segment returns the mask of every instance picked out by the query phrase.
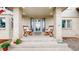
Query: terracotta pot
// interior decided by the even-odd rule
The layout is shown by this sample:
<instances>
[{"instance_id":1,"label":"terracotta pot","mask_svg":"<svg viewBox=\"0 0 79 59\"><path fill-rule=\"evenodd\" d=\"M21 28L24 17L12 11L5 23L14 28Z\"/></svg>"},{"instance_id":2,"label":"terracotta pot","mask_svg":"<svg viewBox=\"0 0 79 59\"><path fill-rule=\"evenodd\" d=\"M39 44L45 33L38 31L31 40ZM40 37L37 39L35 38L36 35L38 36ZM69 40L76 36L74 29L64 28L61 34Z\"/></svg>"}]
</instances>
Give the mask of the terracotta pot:
<instances>
[{"instance_id":1,"label":"terracotta pot","mask_svg":"<svg viewBox=\"0 0 79 59\"><path fill-rule=\"evenodd\" d=\"M3 51L8 51L8 48L3 48Z\"/></svg>"}]
</instances>

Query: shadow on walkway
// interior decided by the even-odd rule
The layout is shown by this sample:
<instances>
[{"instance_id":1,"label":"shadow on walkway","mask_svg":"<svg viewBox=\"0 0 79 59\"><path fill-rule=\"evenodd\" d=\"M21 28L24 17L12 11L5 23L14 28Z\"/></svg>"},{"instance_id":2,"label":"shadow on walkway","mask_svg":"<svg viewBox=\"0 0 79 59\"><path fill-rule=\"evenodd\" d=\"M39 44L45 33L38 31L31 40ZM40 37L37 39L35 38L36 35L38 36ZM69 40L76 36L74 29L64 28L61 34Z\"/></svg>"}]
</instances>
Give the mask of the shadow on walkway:
<instances>
[{"instance_id":1,"label":"shadow on walkway","mask_svg":"<svg viewBox=\"0 0 79 59\"><path fill-rule=\"evenodd\" d=\"M75 39L74 38L70 39L64 39L64 42L68 44L68 47L72 49L74 51L79 51L79 39Z\"/></svg>"}]
</instances>

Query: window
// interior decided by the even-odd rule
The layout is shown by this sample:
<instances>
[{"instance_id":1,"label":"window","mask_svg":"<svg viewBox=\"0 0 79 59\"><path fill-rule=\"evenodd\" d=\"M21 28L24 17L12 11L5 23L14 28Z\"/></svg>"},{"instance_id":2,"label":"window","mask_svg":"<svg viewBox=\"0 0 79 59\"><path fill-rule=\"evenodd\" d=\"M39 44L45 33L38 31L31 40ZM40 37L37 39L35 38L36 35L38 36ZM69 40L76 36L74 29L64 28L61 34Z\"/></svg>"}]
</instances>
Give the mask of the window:
<instances>
[{"instance_id":1,"label":"window","mask_svg":"<svg viewBox=\"0 0 79 59\"><path fill-rule=\"evenodd\" d=\"M67 28L71 28L71 20L67 20Z\"/></svg>"},{"instance_id":2,"label":"window","mask_svg":"<svg viewBox=\"0 0 79 59\"><path fill-rule=\"evenodd\" d=\"M64 20L62 20L62 28L65 28L66 27L65 23L66 25L66 21Z\"/></svg>"},{"instance_id":3,"label":"window","mask_svg":"<svg viewBox=\"0 0 79 59\"><path fill-rule=\"evenodd\" d=\"M68 29L72 27L71 26L72 24L71 25L72 20L62 20L62 28Z\"/></svg>"},{"instance_id":4,"label":"window","mask_svg":"<svg viewBox=\"0 0 79 59\"><path fill-rule=\"evenodd\" d=\"M0 28L5 28L5 18L0 18Z\"/></svg>"}]
</instances>

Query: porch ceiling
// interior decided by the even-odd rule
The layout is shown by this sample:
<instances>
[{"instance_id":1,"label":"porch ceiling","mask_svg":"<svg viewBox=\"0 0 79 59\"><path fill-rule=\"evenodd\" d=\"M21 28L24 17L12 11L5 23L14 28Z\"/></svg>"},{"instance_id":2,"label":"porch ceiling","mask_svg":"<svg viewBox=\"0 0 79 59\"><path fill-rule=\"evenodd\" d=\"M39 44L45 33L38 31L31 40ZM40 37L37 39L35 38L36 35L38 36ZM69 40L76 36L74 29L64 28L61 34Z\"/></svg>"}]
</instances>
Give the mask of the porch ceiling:
<instances>
[{"instance_id":1,"label":"porch ceiling","mask_svg":"<svg viewBox=\"0 0 79 59\"><path fill-rule=\"evenodd\" d=\"M56 7L24 7L23 9L22 7L23 15L31 17L44 17L53 16L54 12L54 8Z\"/></svg>"}]
</instances>

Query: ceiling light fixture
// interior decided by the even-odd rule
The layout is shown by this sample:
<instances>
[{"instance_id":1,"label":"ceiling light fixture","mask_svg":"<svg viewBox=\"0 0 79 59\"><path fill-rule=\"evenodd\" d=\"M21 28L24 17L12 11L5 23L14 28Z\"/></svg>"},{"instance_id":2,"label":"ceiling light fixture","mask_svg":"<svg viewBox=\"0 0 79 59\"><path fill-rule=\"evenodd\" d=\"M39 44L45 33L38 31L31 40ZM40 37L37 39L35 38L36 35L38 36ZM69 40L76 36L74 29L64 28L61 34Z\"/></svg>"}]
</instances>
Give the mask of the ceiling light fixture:
<instances>
[{"instance_id":1,"label":"ceiling light fixture","mask_svg":"<svg viewBox=\"0 0 79 59\"><path fill-rule=\"evenodd\" d=\"M26 7L21 7L24 8Z\"/></svg>"},{"instance_id":2,"label":"ceiling light fixture","mask_svg":"<svg viewBox=\"0 0 79 59\"><path fill-rule=\"evenodd\" d=\"M52 11L50 14L51 15L53 15Z\"/></svg>"},{"instance_id":3,"label":"ceiling light fixture","mask_svg":"<svg viewBox=\"0 0 79 59\"><path fill-rule=\"evenodd\" d=\"M22 14L25 15L27 14L23 12Z\"/></svg>"},{"instance_id":4,"label":"ceiling light fixture","mask_svg":"<svg viewBox=\"0 0 79 59\"><path fill-rule=\"evenodd\" d=\"M49 7L50 10L52 7Z\"/></svg>"}]
</instances>

